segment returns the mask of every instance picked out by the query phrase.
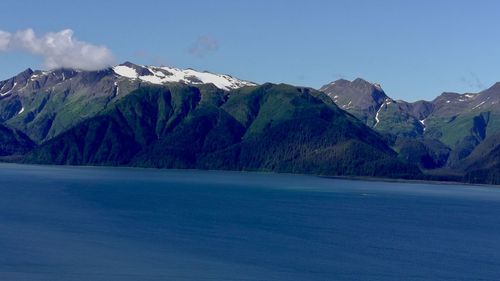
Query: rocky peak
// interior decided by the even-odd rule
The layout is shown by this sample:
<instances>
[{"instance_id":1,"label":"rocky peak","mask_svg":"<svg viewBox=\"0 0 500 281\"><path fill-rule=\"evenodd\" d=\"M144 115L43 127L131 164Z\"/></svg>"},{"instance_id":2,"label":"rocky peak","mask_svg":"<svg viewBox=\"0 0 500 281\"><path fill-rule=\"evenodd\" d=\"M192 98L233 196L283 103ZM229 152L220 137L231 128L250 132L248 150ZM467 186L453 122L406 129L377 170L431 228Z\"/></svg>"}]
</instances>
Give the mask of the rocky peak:
<instances>
[{"instance_id":1,"label":"rocky peak","mask_svg":"<svg viewBox=\"0 0 500 281\"><path fill-rule=\"evenodd\" d=\"M352 108L361 111L368 111L372 116L388 97L380 86L379 84L371 83L361 78L358 78L352 81L341 79L335 81L329 84L325 85L320 89L334 100L334 102L342 108L347 109Z\"/></svg>"}]
</instances>

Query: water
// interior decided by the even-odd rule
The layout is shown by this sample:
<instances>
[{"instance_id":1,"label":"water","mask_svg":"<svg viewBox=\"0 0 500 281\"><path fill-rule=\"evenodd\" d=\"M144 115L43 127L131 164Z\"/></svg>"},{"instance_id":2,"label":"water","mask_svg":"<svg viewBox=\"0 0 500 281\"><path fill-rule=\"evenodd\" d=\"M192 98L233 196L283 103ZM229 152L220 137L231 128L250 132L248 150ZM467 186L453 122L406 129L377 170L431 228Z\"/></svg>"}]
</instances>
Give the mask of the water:
<instances>
[{"instance_id":1,"label":"water","mask_svg":"<svg viewBox=\"0 0 500 281\"><path fill-rule=\"evenodd\" d=\"M444 280L499 280L500 273L500 189L489 187L352 181L309 176L203 171L154 170L121 168L55 167L0 164L0 280L121 280Z\"/></svg>"}]
</instances>

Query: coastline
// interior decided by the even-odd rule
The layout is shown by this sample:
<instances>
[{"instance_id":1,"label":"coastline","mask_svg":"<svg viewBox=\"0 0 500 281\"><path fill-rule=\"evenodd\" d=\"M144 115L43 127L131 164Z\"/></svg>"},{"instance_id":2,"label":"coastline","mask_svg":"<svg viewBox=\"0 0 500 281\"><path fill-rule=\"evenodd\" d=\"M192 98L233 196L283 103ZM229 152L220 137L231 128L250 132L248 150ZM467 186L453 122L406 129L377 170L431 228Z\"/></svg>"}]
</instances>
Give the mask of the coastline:
<instances>
[{"instance_id":1,"label":"coastline","mask_svg":"<svg viewBox=\"0 0 500 281\"><path fill-rule=\"evenodd\" d=\"M142 170L151 171L190 171L194 172L198 171L205 172L221 172L234 173L253 174L274 175L297 176L306 176L327 179L331 179L355 181L374 182L400 183L411 184L428 184L444 186L449 185L477 186L480 187L492 187L496 188L500 185L475 183L456 181L416 179L393 178L366 176L344 175L326 175L318 174L296 173L271 171L253 170L237 170L215 169L167 168L146 167L136 166L131 166L89 165L69 165L47 164L12 162L6 162L0 161L0 165L14 165L23 166L46 167L88 168L93 169L105 168L110 169L130 169L138 171Z\"/></svg>"}]
</instances>

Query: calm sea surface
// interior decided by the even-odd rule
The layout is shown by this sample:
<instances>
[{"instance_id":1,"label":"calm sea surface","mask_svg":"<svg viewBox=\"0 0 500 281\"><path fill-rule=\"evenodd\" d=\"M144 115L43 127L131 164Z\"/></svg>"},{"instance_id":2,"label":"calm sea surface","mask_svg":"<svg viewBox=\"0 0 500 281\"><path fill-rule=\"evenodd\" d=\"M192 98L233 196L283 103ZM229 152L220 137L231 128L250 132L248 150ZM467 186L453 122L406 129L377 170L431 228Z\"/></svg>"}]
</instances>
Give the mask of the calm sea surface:
<instances>
[{"instance_id":1,"label":"calm sea surface","mask_svg":"<svg viewBox=\"0 0 500 281\"><path fill-rule=\"evenodd\" d=\"M500 280L500 188L471 186L353 181L309 176L207 171L159 170L122 168L60 167L0 164L0 280L46 280L119 281L130 280L369 280Z\"/></svg>"}]
</instances>

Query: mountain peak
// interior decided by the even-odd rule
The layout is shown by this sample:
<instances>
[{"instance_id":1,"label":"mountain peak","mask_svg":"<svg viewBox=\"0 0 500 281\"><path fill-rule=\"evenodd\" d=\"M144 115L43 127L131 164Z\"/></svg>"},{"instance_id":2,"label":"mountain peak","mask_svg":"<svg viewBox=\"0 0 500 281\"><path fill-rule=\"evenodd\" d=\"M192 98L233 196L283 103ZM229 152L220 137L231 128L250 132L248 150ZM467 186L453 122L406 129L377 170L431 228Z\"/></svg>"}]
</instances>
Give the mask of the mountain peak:
<instances>
[{"instance_id":1,"label":"mountain peak","mask_svg":"<svg viewBox=\"0 0 500 281\"><path fill-rule=\"evenodd\" d=\"M377 83L373 83L366 80L358 77L352 81L342 78L328 84L324 85L321 89L325 89L332 86L343 87L372 87L379 91L383 92L381 85Z\"/></svg>"},{"instance_id":2,"label":"mountain peak","mask_svg":"<svg viewBox=\"0 0 500 281\"><path fill-rule=\"evenodd\" d=\"M25 70L20 73L21 74L30 74L31 75L34 71L30 68L26 68Z\"/></svg>"},{"instance_id":3,"label":"mountain peak","mask_svg":"<svg viewBox=\"0 0 500 281\"><path fill-rule=\"evenodd\" d=\"M120 65L132 67L137 66L139 66L129 61L126 61L121 64Z\"/></svg>"},{"instance_id":4,"label":"mountain peak","mask_svg":"<svg viewBox=\"0 0 500 281\"><path fill-rule=\"evenodd\" d=\"M355 80L351 81L344 79L339 79L323 86L319 89L329 95L334 94L336 95L341 94L355 96L364 96L367 98L373 98L378 99L379 96L383 96L384 100L387 97L380 85L381 84L373 83L361 78L356 78Z\"/></svg>"},{"instance_id":5,"label":"mountain peak","mask_svg":"<svg viewBox=\"0 0 500 281\"><path fill-rule=\"evenodd\" d=\"M500 82L498 82L493 85L487 89L479 93L476 100L481 103L485 106L492 106L496 108L497 106L500 102Z\"/></svg>"},{"instance_id":6,"label":"mountain peak","mask_svg":"<svg viewBox=\"0 0 500 281\"><path fill-rule=\"evenodd\" d=\"M489 88L482 92L490 91L494 91L500 94L500 82L497 82L494 84Z\"/></svg>"},{"instance_id":7,"label":"mountain peak","mask_svg":"<svg viewBox=\"0 0 500 281\"><path fill-rule=\"evenodd\" d=\"M163 84L173 82L178 82L191 85L212 84L219 88L219 89L226 90L236 89L245 86L255 86L256 84L251 82L238 79L228 75L211 73L206 71L202 72L191 69L182 69L170 67L145 66L137 65L127 61L112 68L115 74L122 77L130 79L138 79L142 81L154 84Z\"/></svg>"},{"instance_id":8,"label":"mountain peak","mask_svg":"<svg viewBox=\"0 0 500 281\"><path fill-rule=\"evenodd\" d=\"M21 77L27 79L35 72L30 68L28 68L16 75L16 77Z\"/></svg>"},{"instance_id":9,"label":"mountain peak","mask_svg":"<svg viewBox=\"0 0 500 281\"><path fill-rule=\"evenodd\" d=\"M354 84L366 84L373 85L373 83L369 82L366 80L362 78L359 78L359 77L355 79L351 82Z\"/></svg>"},{"instance_id":10,"label":"mountain peak","mask_svg":"<svg viewBox=\"0 0 500 281\"><path fill-rule=\"evenodd\" d=\"M126 62L114 67L115 72L117 71L122 73L123 75L121 76L125 76L131 78L135 78L138 76L150 76L154 74L145 67L126 61Z\"/></svg>"},{"instance_id":11,"label":"mountain peak","mask_svg":"<svg viewBox=\"0 0 500 281\"><path fill-rule=\"evenodd\" d=\"M346 85L352 82L348 80L343 78L339 78L341 79L338 79L330 83L323 86L324 87L328 86L329 85Z\"/></svg>"},{"instance_id":12,"label":"mountain peak","mask_svg":"<svg viewBox=\"0 0 500 281\"><path fill-rule=\"evenodd\" d=\"M375 84L361 78L356 78L355 80L351 81L343 79L336 80L336 81L323 86L320 90L329 96L340 108L347 110L352 109L356 116L362 120L373 119L377 111L384 102L389 99L379 84Z\"/></svg>"}]
</instances>

